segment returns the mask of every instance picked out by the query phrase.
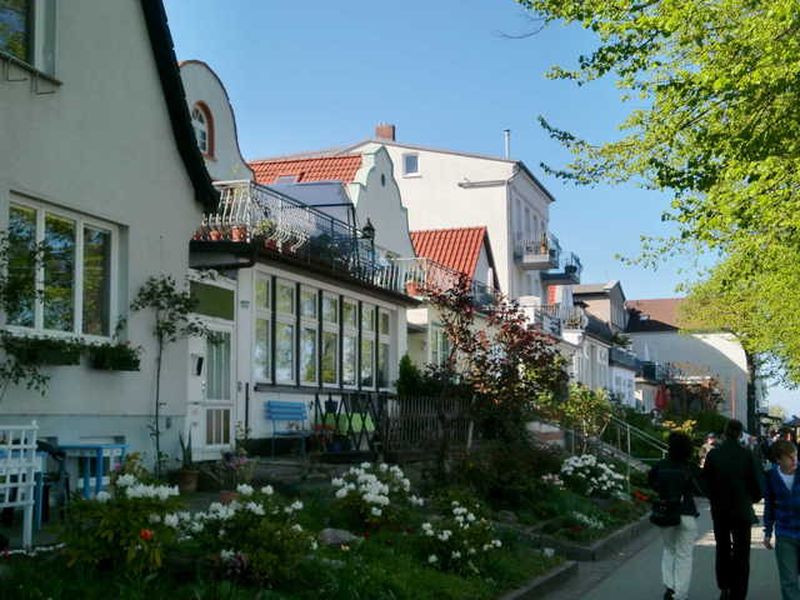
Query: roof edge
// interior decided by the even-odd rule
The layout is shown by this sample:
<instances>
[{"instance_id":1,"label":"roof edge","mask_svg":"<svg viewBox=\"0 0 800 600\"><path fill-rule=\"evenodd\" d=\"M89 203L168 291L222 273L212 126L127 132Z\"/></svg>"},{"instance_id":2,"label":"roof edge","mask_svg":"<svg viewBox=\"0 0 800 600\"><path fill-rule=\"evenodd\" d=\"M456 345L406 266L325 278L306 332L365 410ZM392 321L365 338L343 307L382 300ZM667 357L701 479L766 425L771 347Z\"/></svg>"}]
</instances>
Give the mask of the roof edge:
<instances>
[{"instance_id":1,"label":"roof edge","mask_svg":"<svg viewBox=\"0 0 800 600\"><path fill-rule=\"evenodd\" d=\"M191 125L191 120L171 34L168 25L167 15L161 0L140 0L143 15L164 98L166 102L174 140L195 192L195 198L207 211L215 211L219 203L219 195L206 168Z\"/></svg>"}]
</instances>

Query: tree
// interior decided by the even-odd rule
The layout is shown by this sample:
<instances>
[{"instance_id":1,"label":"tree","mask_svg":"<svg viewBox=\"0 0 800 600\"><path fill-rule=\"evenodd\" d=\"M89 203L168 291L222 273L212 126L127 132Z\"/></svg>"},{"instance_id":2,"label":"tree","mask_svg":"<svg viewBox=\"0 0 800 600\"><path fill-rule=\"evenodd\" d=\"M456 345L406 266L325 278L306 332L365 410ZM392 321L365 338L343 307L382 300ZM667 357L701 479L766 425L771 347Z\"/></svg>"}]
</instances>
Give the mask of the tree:
<instances>
[{"instance_id":1,"label":"tree","mask_svg":"<svg viewBox=\"0 0 800 600\"><path fill-rule=\"evenodd\" d=\"M564 170L544 166L553 175L582 184L636 182L648 188L673 193L671 207L663 218L676 224L678 234L668 239L646 240L640 260L651 265L658 256L673 253L678 246L685 250L710 249L722 257L705 282L690 288L695 321L724 325L738 335L749 352L772 352L795 380L800 379L800 302L795 293L800 277L793 266L800 255L800 84L800 5L797 0L681 0L517 0L546 23L561 21L581 26L595 35L599 45L590 55L579 57L576 69L553 68L550 77L573 80L580 85L602 77L612 77L624 92L623 99L638 102L620 126L620 138L595 145L541 120L544 127L573 153L573 160Z\"/></svg>"},{"instance_id":2,"label":"tree","mask_svg":"<svg viewBox=\"0 0 800 600\"><path fill-rule=\"evenodd\" d=\"M442 326L451 343L451 352L444 370L456 373L460 384L472 390L474 401L474 414L481 435L485 438L514 444L526 436L525 424L537 416L541 416L565 396L568 377L565 368L566 361L557 349L555 341L544 333L529 326L525 316L516 304L498 298L486 309L485 322L476 323L476 312L470 279L462 275L456 285L446 290L428 289L425 292L430 304L439 309Z\"/></svg>"},{"instance_id":3,"label":"tree","mask_svg":"<svg viewBox=\"0 0 800 600\"><path fill-rule=\"evenodd\" d=\"M157 342L155 402L151 431L156 447L156 460L155 464L156 476L160 477L163 460L160 443L161 430L160 421L160 413L162 404L160 400L160 389L163 354L165 346L187 336L207 336L211 335L207 326L200 320L192 315L196 303L187 290L179 290L173 276L163 275L151 276L139 290L131 305L132 311L152 310L154 319L153 333Z\"/></svg>"}]
</instances>

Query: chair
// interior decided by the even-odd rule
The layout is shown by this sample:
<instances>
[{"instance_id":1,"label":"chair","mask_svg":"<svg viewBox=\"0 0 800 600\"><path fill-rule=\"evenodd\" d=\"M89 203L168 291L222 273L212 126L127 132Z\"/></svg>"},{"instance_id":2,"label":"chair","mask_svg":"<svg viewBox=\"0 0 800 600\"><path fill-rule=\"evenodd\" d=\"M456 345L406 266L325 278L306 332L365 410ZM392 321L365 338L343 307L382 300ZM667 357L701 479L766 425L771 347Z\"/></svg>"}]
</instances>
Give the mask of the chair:
<instances>
[{"instance_id":1,"label":"chair","mask_svg":"<svg viewBox=\"0 0 800 600\"><path fill-rule=\"evenodd\" d=\"M300 446L301 455L305 456L305 439L312 435L306 405L301 402L269 400L265 402L265 418L272 423L272 456L275 456L275 440L279 437L301 439Z\"/></svg>"},{"instance_id":2,"label":"chair","mask_svg":"<svg viewBox=\"0 0 800 600\"><path fill-rule=\"evenodd\" d=\"M35 421L28 425L0 425L0 508L23 508L23 546L29 549L32 545L32 538L36 497L36 475L41 472L41 459L36 455L38 426Z\"/></svg>"},{"instance_id":3,"label":"chair","mask_svg":"<svg viewBox=\"0 0 800 600\"><path fill-rule=\"evenodd\" d=\"M66 507L69 501L70 491L69 473L66 468L66 453L55 445L43 440L37 440L37 447L39 451L47 454L57 465L57 471L49 471L43 475L44 490L43 499L39 504L36 516L37 528L41 526L42 520L49 521L49 497L55 490L56 505L59 509L59 517L63 518Z\"/></svg>"}]
</instances>

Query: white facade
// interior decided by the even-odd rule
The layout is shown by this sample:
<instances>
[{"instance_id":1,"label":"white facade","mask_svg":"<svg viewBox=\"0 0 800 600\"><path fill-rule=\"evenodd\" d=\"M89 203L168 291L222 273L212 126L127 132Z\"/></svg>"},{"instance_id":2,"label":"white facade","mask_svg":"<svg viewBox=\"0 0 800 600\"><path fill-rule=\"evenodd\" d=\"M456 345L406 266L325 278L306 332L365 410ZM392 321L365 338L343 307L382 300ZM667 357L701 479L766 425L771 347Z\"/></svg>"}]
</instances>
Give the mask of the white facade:
<instances>
[{"instance_id":1,"label":"white facade","mask_svg":"<svg viewBox=\"0 0 800 600\"><path fill-rule=\"evenodd\" d=\"M569 329L563 332L564 340L577 348L572 357L571 374L572 379L594 390L599 389L606 389L610 388L609 375L609 356L610 344L604 342L587 334L582 330Z\"/></svg>"},{"instance_id":2,"label":"white facade","mask_svg":"<svg viewBox=\"0 0 800 600\"><path fill-rule=\"evenodd\" d=\"M254 438L270 437L273 433L264 413L267 400L288 400L305 404L313 420L315 397L338 399L343 393L391 391L397 378L399 360L407 351L406 302L332 272L327 274L260 254L254 266L240 269L229 277L201 282L225 291L233 305L230 320L204 316L211 327L230 335L230 352L226 358L200 340L193 340L192 357L203 356L206 369L189 372L191 402L188 425L199 445L198 457L212 460L233 443L236 428ZM392 172L392 165L384 149L366 156L348 192L356 210L357 221L363 225L368 217L376 229L376 242L398 255L413 256L406 216ZM212 108L217 138L228 142L216 144L214 156L204 157L210 170L225 177L246 167L249 180L251 171L242 160L234 133L235 119L223 85L209 67L192 60L181 67L187 84L187 105ZM302 184L278 189L286 195L302 189ZM217 369L229 375L215 376ZM292 214L305 209L301 204Z\"/></svg>"},{"instance_id":3,"label":"white facade","mask_svg":"<svg viewBox=\"0 0 800 600\"><path fill-rule=\"evenodd\" d=\"M747 399L748 371L746 355L740 343L731 333L681 333L677 332L631 332L633 347L637 355L653 362L670 363L689 377L713 377L718 380L723 396L723 404L718 408L721 414L747 422Z\"/></svg>"},{"instance_id":4,"label":"white facade","mask_svg":"<svg viewBox=\"0 0 800 600\"><path fill-rule=\"evenodd\" d=\"M636 407L635 386L635 370L619 366L612 363L609 367L609 389L622 404L632 407Z\"/></svg>"},{"instance_id":5,"label":"white facade","mask_svg":"<svg viewBox=\"0 0 800 600\"><path fill-rule=\"evenodd\" d=\"M544 290L537 271L524 272L514 261L514 242L526 239L536 239L548 233L550 195L515 161L412 146L384 140L374 140L347 150L369 152L382 145L387 149L397 172L397 181L404 204L408 210L410 229L419 230L486 225L489 231L501 290L511 298L527 295L539 297L544 302ZM406 172L408 156L416 156L416 172Z\"/></svg>"},{"instance_id":6,"label":"white facade","mask_svg":"<svg viewBox=\"0 0 800 600\"><path fill-rule=\"evenodd\" d=\"M125 441L132 450L151 450L148 428L154 407L156 345L151 314L128 312L129 303L148 277L166 272L182 282L188 263L188 241L203 210L178 149L140 3L75 0L55 13L52 82L0 57L0 68L10 69L0 82L0 220L7 231L10 211L36 211L40 236L54 218L75 235L74 303L72 332L45 330L46 320L15 329L18 333L55 336L73 333L91 341L109 341L120 319L127 318L120 337L142 348L141 372L102 372L83 365L46 368L51 378L46 396L12 386L0 403L0 417L5 422L39 421L40 437L56 436L60 443L90 441ZM108 316L92 336L78 328L99 317L78 310L84 302L80 258L86 252L90 231L101 232L109 244L108 277ZM177 449L177 423L186 412L187 383L185 377L187 346L185 339L166 348L163 372L181 375L161 378L164 422L163 449L174 455Z\"/></svg>"}]
</instances>

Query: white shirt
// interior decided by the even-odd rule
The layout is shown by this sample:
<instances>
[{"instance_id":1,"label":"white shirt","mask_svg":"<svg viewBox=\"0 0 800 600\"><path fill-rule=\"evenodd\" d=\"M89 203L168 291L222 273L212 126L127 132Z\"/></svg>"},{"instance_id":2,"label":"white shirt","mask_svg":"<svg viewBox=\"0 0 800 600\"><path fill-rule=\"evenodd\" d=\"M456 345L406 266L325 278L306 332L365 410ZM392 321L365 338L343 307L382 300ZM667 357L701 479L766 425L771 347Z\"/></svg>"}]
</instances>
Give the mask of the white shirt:
<instances>
[{"instance_id":1,"label":"white shirt","mask_svg":"<svg viewBox=\"0 0 800 600\"><path fill-rule=\"evenodd\" d=\"M795 473L789 474L784 473L779 467L778 472L785 484L788 490L792 490L793 485L795 477Z\"/></svg>"}]
</instances>

